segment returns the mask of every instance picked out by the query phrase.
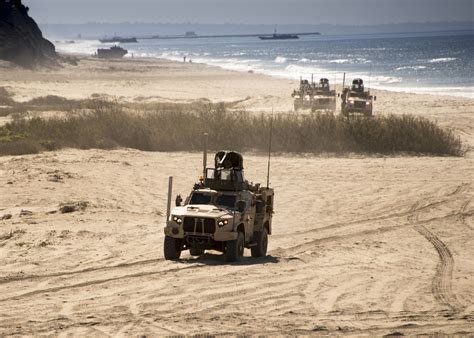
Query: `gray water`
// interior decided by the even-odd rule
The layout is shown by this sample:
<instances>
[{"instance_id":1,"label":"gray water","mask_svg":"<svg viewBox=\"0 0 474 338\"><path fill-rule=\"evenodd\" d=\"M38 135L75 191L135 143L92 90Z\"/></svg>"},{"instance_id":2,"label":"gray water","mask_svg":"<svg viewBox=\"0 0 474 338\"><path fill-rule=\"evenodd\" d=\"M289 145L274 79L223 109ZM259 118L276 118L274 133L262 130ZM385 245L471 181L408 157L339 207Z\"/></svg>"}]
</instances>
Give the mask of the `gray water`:
<instances>
[{"instance_id":1,"label":"gray water","mask_svg":"<svg viewBox=\"0 0 474 338\"><path fill-rule=\"evenodd\" d=\"M188 60L238 71L260 73L280 77L298 79L302 77L310 80L312 73L315 79L326 77L341 84L344 71L348 80L360 76L369 87L389 90L451 95L474 98L474 32L465 32L405 33L389 34L314 36L303 36L296 40L284 40L262 41L255 37L239 38L188 39L170 40L141 40L136 44L123 44L129 52L128 57L157 57L180 61L186 56ZM58 50L67 52L92 53L99 47L108 45L95 41L79 41L74 44L57 44Z\"/></svg>"}]
</instances>

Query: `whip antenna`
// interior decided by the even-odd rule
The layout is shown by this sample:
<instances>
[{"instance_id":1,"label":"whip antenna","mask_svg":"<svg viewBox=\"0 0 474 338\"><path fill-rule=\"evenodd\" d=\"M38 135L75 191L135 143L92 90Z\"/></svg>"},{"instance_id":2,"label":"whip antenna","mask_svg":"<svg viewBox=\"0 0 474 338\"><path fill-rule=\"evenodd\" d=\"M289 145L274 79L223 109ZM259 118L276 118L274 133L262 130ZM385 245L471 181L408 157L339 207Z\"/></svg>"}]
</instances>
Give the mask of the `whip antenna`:
<instances>
[{"instance_id":1,"label":"whip antenna","mask_svg":"<svg viewBox=\"0 0 474 338\"><path fill-rule=\"evenodd\" d=\"M207 174L207 162L208 144L208 133L204 133L203 136L203 177L206 178Z\"/></svg>"},{"instance_id":2,"label":"whip antenna","mask_svg":"<svg viewBox=\"0 0 474 338\"><path fill-rule=\"evenodd\" d=\"M272 141L273 123L273 106L272 109L272 113L270 121L270 129L269 138L268 157L267 178L267 188L269 188L269 181L270 173L271 159Z\"/></svg>"}]
</instances>

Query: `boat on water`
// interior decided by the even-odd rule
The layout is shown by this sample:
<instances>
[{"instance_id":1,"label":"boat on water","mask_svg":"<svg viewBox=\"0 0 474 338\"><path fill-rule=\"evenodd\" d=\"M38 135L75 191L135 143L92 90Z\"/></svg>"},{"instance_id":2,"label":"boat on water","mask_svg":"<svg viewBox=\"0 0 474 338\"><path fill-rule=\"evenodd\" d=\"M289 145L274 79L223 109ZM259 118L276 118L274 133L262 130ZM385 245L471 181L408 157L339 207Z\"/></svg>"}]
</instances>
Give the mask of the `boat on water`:
<instances>
[{"instance_id":1,"label":"boat on water","mask_svg":"<svg viewBox=\"0 0 474 338\"><path fill-rule=\"evenodd\" d=\"M138 43L137 38L133 37L129 38L126 38L115 36L111 38L106 38L98 40L102 43Z\"/></svg>"},{"instance_id":2,"label":"boat on water","mask_svg":"<svg viewBox=\"0 0 474 338\"><path fill-rule=\"evenodd\" d=\"M295 34L282 34L274 33L271 35L262 35L257 37L262 40L282 40L295 39L299 39L299 36Z\"/></svg>"},{"instance_id":3,"label":"boat on water","mask_svg":"<svg viewBox=\"0 0 474 338\"><path fill-rule=\"evenodd\" d=\"M115 58L121 58L129 52L125 49L118 46L114 46L107 49L98 49L97 52L97 57L100 58L110 59Z\"/></svg>"}]
</instances>

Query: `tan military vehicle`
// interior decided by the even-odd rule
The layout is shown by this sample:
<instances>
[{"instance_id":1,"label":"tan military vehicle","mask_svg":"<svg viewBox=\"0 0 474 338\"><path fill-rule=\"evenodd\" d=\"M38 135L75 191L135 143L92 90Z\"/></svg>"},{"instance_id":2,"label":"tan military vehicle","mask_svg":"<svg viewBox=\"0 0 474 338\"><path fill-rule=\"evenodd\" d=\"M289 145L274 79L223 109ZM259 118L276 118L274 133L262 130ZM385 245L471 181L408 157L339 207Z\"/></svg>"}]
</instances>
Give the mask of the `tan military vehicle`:
<instances>
[{"instance_id":1,"label":"tan military vehicle","mask_svg":"<svg viewBox=\"0 0 474 338\"><path fill-rule=\"evenodd\" d=\"M311 105L312 112L319 111L336 111L336 91L330 89L329 80L326 78L321 78L318 85L314 89L313 94Z\"/></svg>"},{"instance_id":2,"label":"tan military vehicle","mask_svg":"<svg viewBox=\"0 0 474 338\"><path fill-rule=\"evenodd\" d=\"M231 151L220 151L215 155L214 168L204 168L204 174L183 203L179 195L176 200L176 207L168 211L169 217L165 226L164 255L167 260L179 260L182 250L188 250L192 256L200 256L207 250L216 250L224 253L226 261L231 262L239 260L244 255L244 248L249 248L253 257L260 257L265 256L267 251L268 237L272 232L272 220L274 196L273 189L250 183L244 179L243 158L239 153Z\"/></svg>"},{"instance_id":3,"label":"tan military vehicle","mask_svg":"<svg viewBox=\"0 0 474 338\"><path fill-rule=\"evenodd\" d=\"M306 80L300 79L300 86L298 90L293 90L292 96L294 99L294 110L296 111L302 109L311 109L313 92L314 90L314 84Z\"/></svg>"},{"instance_id":4,"label":"tan military vehicle","mask_svg":"<svg viewBox=\"0 0 474 338\"><path fill-rule=\"evenodd\" d=\"M348 116L351 114L363 114L364 116L371 117L373 114L373 103L376 99L376 96L372 96L369 90L365 91L363 81L362 79L357 78L352 81L352 86L349 88L344 88L341 97L342 102L341 105L341 113L346 116Z\"/></svg>"}]
</instances>

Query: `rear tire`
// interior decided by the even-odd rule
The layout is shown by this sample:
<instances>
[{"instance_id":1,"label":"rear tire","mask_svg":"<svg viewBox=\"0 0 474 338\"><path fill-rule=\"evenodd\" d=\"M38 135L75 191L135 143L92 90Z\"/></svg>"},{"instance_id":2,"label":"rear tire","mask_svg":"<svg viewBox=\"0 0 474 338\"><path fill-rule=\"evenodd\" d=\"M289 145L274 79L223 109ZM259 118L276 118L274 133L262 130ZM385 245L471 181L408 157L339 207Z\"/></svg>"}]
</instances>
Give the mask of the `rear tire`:
<instances>
[{"instance_id":1,"label":"rear tire","mask_svg":"<svg viewBox=\"0 0 474 338\"><path fill-rule=\"evenodd\" d=\"M204 249L196 248L191 247L189 250L191 256L199 256L203 254L204 254L205 250Z\"/></svg>"},{"instance_id":2,"label":"rear tire","mask_svg":"<svg viewBox=\"0 0 474 338\"><path fill-rule=\"evenodd\" d=\"M251 247L251 253L254 258L262 257L266 256L267 252L268 242L268 236L267 229L265 228L260 232L256 232L255 236L256 246Z\"/></svg>"},{"instance_id":3,"label":"rear tire","mask_svg":"<svg viewBox=\"0 0 474 338\"><path fill-rule=\"evenodd\" d=\"M226 244L225 256L225 260L228 262L235 262L241 259L243 255L244 249L244 236L241 231L240 233L239 231L237 239L232 241L228 241Z\"/></svg>"},{"instance_id":4,"label":"rear tire","mask_svg":"<svg viewBox=\"0 0 474 338\"><path fill-rule=\"evenodd\" d=\"M165 236L164 245L164 255L166 260L178 260L180 257L182 249L182 240L168 236Z\"/></svg>"}]
</instances>

